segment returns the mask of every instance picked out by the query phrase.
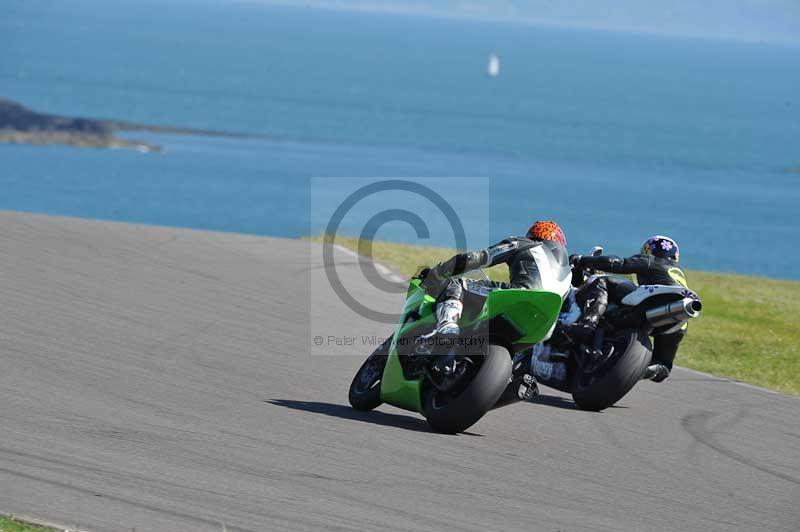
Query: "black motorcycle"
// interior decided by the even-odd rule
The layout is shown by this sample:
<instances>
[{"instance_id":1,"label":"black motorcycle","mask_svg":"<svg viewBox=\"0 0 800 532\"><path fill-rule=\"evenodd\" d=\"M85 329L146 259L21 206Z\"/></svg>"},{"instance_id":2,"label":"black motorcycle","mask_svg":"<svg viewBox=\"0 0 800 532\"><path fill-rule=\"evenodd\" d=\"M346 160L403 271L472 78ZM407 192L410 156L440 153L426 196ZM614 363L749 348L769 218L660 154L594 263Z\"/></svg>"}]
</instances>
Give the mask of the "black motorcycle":
<instances>
[{"instance_id":1,"label":"black motorcycle","mask_svg":"<svg viewBox=\"0 0 800 532\"><path fill-rule=\"evenodd\" d=\"M598 325L593 340L580 342L556 333L550 340L517 354L514 359L512 381L497 406L518 400L518 391L523 389L531 371L539 384L570 393L578 407L585 410L600 411L613 405L623 397L642 379L652 376L655 366L650 366L652 354L651 336L673 333L685 325L686 321L699 317L702 307L701 300L695 292L681 286L651 285L637 286L627 280L623 282L619 301L609 301L609 305ZM573 268L573 277L579 286L598 272ZM602 254L602 248L594 248L593 255Z\"/></svg>"}]
</instances>

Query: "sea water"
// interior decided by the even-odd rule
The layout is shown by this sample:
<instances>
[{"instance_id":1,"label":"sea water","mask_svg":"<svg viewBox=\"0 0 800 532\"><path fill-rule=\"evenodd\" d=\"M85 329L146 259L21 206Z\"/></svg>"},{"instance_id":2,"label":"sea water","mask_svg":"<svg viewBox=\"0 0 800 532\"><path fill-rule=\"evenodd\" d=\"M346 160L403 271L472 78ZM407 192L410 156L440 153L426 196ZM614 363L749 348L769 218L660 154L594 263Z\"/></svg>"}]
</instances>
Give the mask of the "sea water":
<instances>
[{"instance_id":1,"label":"sea water","mask_svg":"<svg viewBox=\"0 0 800 532\"><path fill-rule=\"evenodd\" d=\"M490 241L523 232L535 218L557 218L566 229L572 251L584 251L597 242L617 254L634 253L647 235L664 232L679 240L686 267L800 278L797 205L800 198L800 48L766 44L658 37L584 30L282 7L231 1L127 2L14 0L4 3L0 20L0 94L40 111L253 134L251 138L130 134L165 146L164 153L0 145L0 208L290 237L320 232L325 225L308 211L312 177L486 177L489 181ZM416 236L406 228L389 224L378 237L412 242ZM485 75L489 54L497 54L502 65L498 77ZM455 186L448 192L454 197L475 192Z\"/></svg>"}]
</instances>

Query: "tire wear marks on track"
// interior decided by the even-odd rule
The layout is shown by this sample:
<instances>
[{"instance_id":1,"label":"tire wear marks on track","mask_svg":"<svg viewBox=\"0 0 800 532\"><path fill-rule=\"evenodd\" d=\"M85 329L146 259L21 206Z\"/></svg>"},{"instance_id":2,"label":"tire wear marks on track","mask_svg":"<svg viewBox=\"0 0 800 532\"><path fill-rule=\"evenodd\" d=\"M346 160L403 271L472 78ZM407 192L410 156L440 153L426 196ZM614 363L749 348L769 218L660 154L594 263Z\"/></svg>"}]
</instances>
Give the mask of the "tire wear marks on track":
<instances>
[{"instance_id":1,"label":"tire wear marks on track","mask_svg":"<svg viewBox=\"0 0 800 532\"><path fill-rule=\"evenodd\" d=\"M133 506L153 512L159 513L186 520L200 524L213 527L219 527L221 523L218 521L205 519L193 514L183 513L157 506L104 493L100 493L96 490L86 488L73 484L46 478L41 476L29 474L0 467L0 472L13 476L47 484L68 490L106 499L112 501ZM241 532L257 532L255 531L225 524L225 529Z\"/></svg>"},{"instance_id":2,"label":"tire wear marks on track","mask_svg":"<svg viewBox=\"0 0 800 532\"><path fill-rule=\"evenodd\" d=\"M40 469L59 475L68 475L69 482L57 480L39 474L35 474L0 466L0 472L16 477L44 483L57 487L181 519L219 529L221 525L220 520L213 520L199 517L200 510L196 513L179 512L165 507L108 493L108 479L113 479L122 486L143 488L141 493L152 494L161 492L160 498L164 500L170 499L173 493L182 493L193 492L200 497L205 496L206 500L227 501L225 505L228 510L240 511L256 517L257 520L282 521L285 527L291 527L303 523L313 529L319 528L319 522L297 516L290 520L271 513L253 512L252 507L265 507L265 500L256 498L249 501L221 492L173 482L162 479L155 480L131 473L96 466L85 463L70 462L5 448L0 448L0 459L5 459L22 467ZM260 475L245 468L239 468L238 472L270 480L281 479L280 475ZM234 521L225 517L225 529L241 532L256 532L256 530L228 524ZM107 479L103 489L86 487L85 484L97 484L90 476ZM310 489L316 484L312 481L317 477L307 475L308 482L296 481L296 483ZM353 530L346 527L338 527L326 522L325 530ZM88 474L87 478L80 478L80 473ZM295 478L302 478L301 475L289 474ZM17 461L8 457L18 457ZM330 494L336 494L335 488Z\"/></svg>"},{"instance_id":3,"label":"tire wear marks on track","mask_svg":"<svg viewBox=\"0 0 800 532\"><path fill-rule=\"evenodd\" d=\"M708 428L710 420L717 415L713 412L703 411L688 414L682 418L681 424L684 428L696 441L717 452L731 459L744 465L794 484L800 486L800 479L786 473L758 463L754 460L728 448L719 442L715 436L715 431ZM734 424L747 415L746 409L742 409L727 425Z\"/></svg>"}]
</instances>

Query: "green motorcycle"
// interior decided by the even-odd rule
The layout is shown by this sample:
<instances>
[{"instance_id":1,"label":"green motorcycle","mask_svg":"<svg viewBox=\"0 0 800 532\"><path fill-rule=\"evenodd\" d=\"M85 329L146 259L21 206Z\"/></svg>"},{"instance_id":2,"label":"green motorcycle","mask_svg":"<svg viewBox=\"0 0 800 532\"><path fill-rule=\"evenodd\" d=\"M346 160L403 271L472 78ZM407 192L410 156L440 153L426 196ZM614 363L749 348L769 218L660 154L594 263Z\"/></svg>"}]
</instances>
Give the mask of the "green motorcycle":
<instances>
[{"instance_id":1,"label":"green motorcycle","mask_svg":"<svg viewBox=\"0 0 800 532\"><path fill-rule=\"evenodd\" d=\"M512 379L513 355L544 340L553 329L562 305L562 297L554 292L519 289L497 289L484 294L475 305L466 305L460 322L462 333L458 338L445 342L430 342L430 334L435 326L435 299L423 290L420 278L410 282L405 303L395 333L369 356L355 375L349 390L349 403L357 410L371 410L384 403L422 414L434 430L446 433L457 433L466 430L493 408L514 402L525 397L526 385L532 384L529 375L518 375ZM440 363L443 357L447 360L446 371L441 371Z\"/></svg>"}]
</instances>

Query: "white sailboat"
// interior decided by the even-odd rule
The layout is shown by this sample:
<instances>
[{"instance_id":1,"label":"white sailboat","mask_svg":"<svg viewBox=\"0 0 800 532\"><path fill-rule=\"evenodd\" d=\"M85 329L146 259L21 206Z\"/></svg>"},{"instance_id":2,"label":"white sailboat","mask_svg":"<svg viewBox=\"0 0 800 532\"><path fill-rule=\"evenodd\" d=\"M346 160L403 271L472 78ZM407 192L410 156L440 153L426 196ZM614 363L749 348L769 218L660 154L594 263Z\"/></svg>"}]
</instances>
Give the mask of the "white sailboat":
<instances>
[{"instance_id":1,"label":"white sailboat","mask_svg":"<svg viewBox=\"0 0 800 532\"><path fill-rule=\"evenodd\" d=\"M491 77L495 77L499 74L500 70L500 64L499 57L495 54L490 54L487 66L487 76Z\"/></svg>"}]
</instances>

